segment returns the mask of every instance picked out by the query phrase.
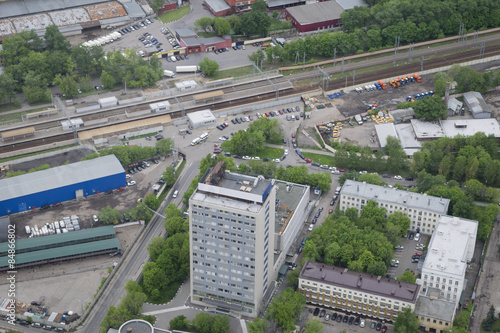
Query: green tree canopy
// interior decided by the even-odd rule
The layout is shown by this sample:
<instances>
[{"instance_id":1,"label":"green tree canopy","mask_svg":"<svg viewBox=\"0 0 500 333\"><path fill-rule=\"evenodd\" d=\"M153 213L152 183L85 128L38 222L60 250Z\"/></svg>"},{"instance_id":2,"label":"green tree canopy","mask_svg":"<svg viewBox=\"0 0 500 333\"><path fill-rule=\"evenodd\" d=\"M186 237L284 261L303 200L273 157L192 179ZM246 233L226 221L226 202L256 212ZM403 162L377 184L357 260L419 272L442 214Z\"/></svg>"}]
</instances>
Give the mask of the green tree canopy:
<instances>
[{"instance_id":1,"label":"green tree canopy","mask_svg":"<svg viewBox=\"0 0 500 333\"><path fill-rule=\"evenodd\" d=\"M266 315L267 318L271 319L280 327L285 331L292 331L295 329L294 325L296 318L301 312L305 305L306 301L303 295L299 293L294 291L290 288L286 288L279 297L273 299L268 308Z\"/></svg>"},{"instance_id":2,"label":"green tree canopy","mask_svg":"<svg viewBox=\"0 0 500 333\"><path fill-rule=\"evenodd\" d=\"M229 21L224 18L220 17L216 17L214 21L214 28L217 34L217 35L221 36L223 35L227 35L230 33L231 27Z\"/></svg>"},{"instance_id":3,"label":"green tree canopy","mask_svg":"<svg viewBox=\"0 0 500 333\"><path fill-rule=\"evenodd\" d=\"M211 58L205 57L203 59L198 65L203 73L209 77L211 77L215 75L219 69L219 64L214 60L209 59Z\"/></svg>"},{"instance_id":4,"label":"green tree canopy","mask_svg":"<svg viewBox=\"0 0 500 333\"><path fill-rule=\"evenodd\" d=\"M420 326L420 322L415 314L410 307L404 309L403 313L399 313L394 323L394 333L418 333Z\"/></svg>"},{"instance_id":5,"label":"green tree canopy","mask_svg":"<svg viewBox=\"0 0 500 333\"><path fill-rule=\"evenodd\" d=\"M445 119L448 117L446 112L447 108L443 101L440 97L435 96L433 97L429 97L419 100L415 101L413 106L415 113L415 118L420 119L430 120Z\"/></svg>"},{"instance_id":6,"label":"green tree canopy","mask_svg":"<svg viewBox=\"0 0 500 333\"><path fill-rule=\"evenodd\" d=\"M406 270L401 276L397 278L398 280L403 282L414 283L416 282L416 278L412 272L408 270Z\"/></svg>"},{"instance_id":7,"label":"green tree canopy","mask_svg":"<svg viewBox=\"0 0 500 333\"><path fill-rule=\"evenodd\" d=\"M100 210L98 214L99 221L100 221L104 224L110 224L117 223L122 217L121 213L116 209L111 207L108 205Z\"/></svg>"},{"instance_id":8,"label":"green tree canopy","mask_svg":"<svg viewBox=\"0 0 500 333\"><path fill-rule=\"evenodd\" d=\"M158 140L155 144L155 146L157 150L158 154L163 155L168 155L172 150L174 146L174 141L170 138L164 138L166 139Z\"/></svg>"}]
</instances>

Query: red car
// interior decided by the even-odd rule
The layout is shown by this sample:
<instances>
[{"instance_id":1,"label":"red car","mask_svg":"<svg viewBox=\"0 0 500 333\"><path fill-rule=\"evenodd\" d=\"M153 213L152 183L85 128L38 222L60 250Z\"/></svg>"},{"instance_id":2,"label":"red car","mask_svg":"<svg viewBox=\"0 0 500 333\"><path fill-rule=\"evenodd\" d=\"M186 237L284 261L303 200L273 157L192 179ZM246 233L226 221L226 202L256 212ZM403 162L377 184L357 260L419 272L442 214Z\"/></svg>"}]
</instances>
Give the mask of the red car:
<instances>
[{"instance_id":1,"label":"red car","mask_svg":"<svg viewBox=\"0 0 500 333\"><path fill-rule=\"evenodd\" d=\"M387 326L383 326L381 330L382 333L385 333L387 330Z\"/></svg>"},{"instance_id":2,"label":"red car","mask_svg":"<svg viewBox=\"0 0 500 333\"><path fill-rule=\"evenodd\" d=\"M228 127L228 123L225 122L223 123L224 127Z\"/></svg>"},{"instance_id":3,"label":"red car","mask_svg":"<svg viewBox=\"0 0 500 333\"><path fill-rule=\"evenodd\" d=\"M265 112L267 113L265 113L266 117L270 117L269 113Z\"/></svg>"},{"instance_id":4,"label":"red car","mask_svg":"<svg viewBox=\"0 0 500 333\"><path fill-rule=\"evenodd\" d=\"M339 169L339 172L347 172L347 169Z\"/></svg>"},{"instance_id":5,"label":"red car","mask_svg":"<svg viewBox=\"0 0 500 333\"><path fill-rule=\"evenodd\" d=\"M278 110L279 114L281 114L282 116L283 112L280 108L280 110Z\"/></svg>"},{"instance_id":6,"label":"red car","mask_svg":"<svg viewBox=\"0 0 500 333\"><path fill-rule=\"evenodd\" d=\"M57 202L51 205L54 207L60 206L63 204L61 202Z\"/></svg>"},{"instance_id":7,"label":"red car","mask_svg":"<svg viewBox=\"0 0 500 333\"><path fill-rule=\"evenodd\" d=\"M252 116L248 116L249 120L252 121L253 121L253 117Z\"/></svg>"},{"instance_id":8,"label":"red car","mask_svg":"<svg viewBox=\"0 0 500 333\"><path fill-rule=\"evenodd\" d=\"M329 209L329 214L333 213L333 210L331 209Z\"/></svg>"},{"instance_id":9,"label":"red car","mask_svg":"<svg viewBox=\"0 0 500 333\"><path fill-rule=\"evenodd\" d=\"M311 159L307 158L305 160L307 163L311 163L313 161Z\"/></svg>"},{"instance_id":10,"label":"red car","mask_svg":"<svg viewBox=\"0 0 500 333\"><path fill-rule=\"evenodd\" d=\"M117 192L122 191L126 188L123 187L121 187L116 190Z\"/></svg>"},{"instance_id":11,"label":"red car","mask_svg":"<svg viewBox=\"0 0 500 333\"><path fill-rule=\"evenodd\" d=\"M292 133L291 137L292 135L292 138L295 138L295 133Z\"/></svg>"}]
</instances>

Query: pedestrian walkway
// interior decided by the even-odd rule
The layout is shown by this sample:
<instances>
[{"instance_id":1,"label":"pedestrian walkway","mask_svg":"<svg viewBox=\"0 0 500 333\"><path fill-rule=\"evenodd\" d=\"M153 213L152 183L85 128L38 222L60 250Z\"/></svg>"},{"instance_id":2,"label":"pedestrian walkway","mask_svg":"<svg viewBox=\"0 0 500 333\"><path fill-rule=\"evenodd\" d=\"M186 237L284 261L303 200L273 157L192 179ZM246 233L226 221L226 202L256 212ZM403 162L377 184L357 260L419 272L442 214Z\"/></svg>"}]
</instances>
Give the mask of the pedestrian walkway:
<instances>
[{"instance_id":1,"label":"pedestrian walkway","mask_svg":"<svg viewBox=\"0 0 500 333\"><path fill-rule=\"evenodd\" d=\"M171 312L188 309L188 307L186 306L180 306L178 307L172 308L168 308L154 311L146 312L143 313L143 315L155 315L164 313Z\"/></svg>"}]
</instances>

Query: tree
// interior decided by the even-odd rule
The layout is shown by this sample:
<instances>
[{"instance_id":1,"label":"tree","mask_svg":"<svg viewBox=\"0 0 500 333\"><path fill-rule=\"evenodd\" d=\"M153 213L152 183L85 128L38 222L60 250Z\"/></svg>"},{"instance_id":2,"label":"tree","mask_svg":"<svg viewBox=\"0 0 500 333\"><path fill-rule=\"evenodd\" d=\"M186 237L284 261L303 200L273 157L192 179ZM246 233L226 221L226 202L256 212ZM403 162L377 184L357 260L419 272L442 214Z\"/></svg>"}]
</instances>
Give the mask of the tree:
<instances>
[{"instance_id":1,"label":"tree","mask_svg":"<svg viewBox=\"0 0 500 333\"><path fill-rule=\"evenodd\" d=\"M143 203L152 210L155 211L158 209L161 203L161 202L156 196L154 193L150 193L144 198Z\"/></svg>"},{"instance_id":2,"label":"tree","mask_svg":"<svg viewBox=\"0 0 500 333\"><path fill-rule=\"evenodd\" d=\"M413 285L416 281L416 278L412 272L408 270L406 270L401 276L397 278L400 281L404 282L413 283Z\"/></svg>"},{"instance_id":3,"label":"tree","mask_svg":"<svg viewBox=\"0 0 500 333\"><path fill-rule=\"evenodd\" d=\"M219 69L219 64L214 60L209 59L208 57L204 57L203 59L198 65L203 73L207 76L210 77L214 76L218 71Z\"/></svg>"},{"instance_id":4,"label":"tree","mask_svg":"<svg viewBox=\"0 0 500 333\"><path fill-rule=\"evenodd\" d=\"M195 328L196 332L203 333L227 333L229 330L229 317L220 315L211 315L207 313L198 313L191 321L192 326Z\"/></svg>"},{"instance_id":5,"label":"tree","mask_svg":"<svg viewBox=\"0 0 500 333\"><path fill-rule=\"evenodd\" d=\"M174 167L170 166L168 167L167 167L162 176L162 178L167 186L172 186L175 182L177 179L176 174L175 176L175 171Z\"/></svg>"},{"instance_id":6,"label":"tree","mask_svg":"<svg viewBox=\"0 0 500 333\"><path fill-rule=\"evenodd\" d=\"M384 147L385 151L388 156L387 161L388 169L391 173L395 173L405 168L407 159L407 156L403 149L402 149L400 141L396 137L388 136L386 146Z\"/></svg>"},{"instance_id":7,"label":"tree","mask_svg":"<svg viewBox=\"0 0 500 333\"><path fill-rule=\"evenodd\" d=\"M267 328L267 322L265 319L261 319L257 317L252 321L248 323L248 332L251 333L265 333Z\"/></svg>"},{"instance_id":8,"label":"tree","mask_svg":"<svg viewBox=\"0 0 500 333\"><path fill-rule=\"evenodd\" d=\"M255 63L259 66L265 58L265 55L263 51L261 50L259 50L255 52L248 56L249 60Z\"/></svg>"},{"instance_id":9,"label":"tree","mask_svg":"<svg viewBox=\"0 0 500 333\"><path fill-rule=\"evenodd\" d=\"M151 6L154 12L158 13L158 11L164 7L164 0L153 0Z\"/></svg>"},{"instance_id":10,"label":"tree","mask_svg":"<svg viewBox=\"0 0 500 333\"><path fill-rule=\"evenodd\" d=\"M172 139L170 138L164 138L166 139L158 140L155 144L156 149L159 155L168 155L172 150L174 146L174 143Z\"/></svg>"},{"instance_id":11,"label":"tree","mask_svg":"<svg viewBox=\"0 0 500 333\"><path fill-rule=\"evenodd\" d=\"M104 224L109 224L118 223L118 222L122 217L121 213L116 209L112 208L108 205L100 210L98 214L98 217L100 221Z\"/></svg>"},{"instance_id":12,"label":"tree","mask_svg":"<svg viewBox=\"0 0 500 333\"><path fill-rule=\"evenodd\" d=\"M274 143L281 142L281 138L282 136L280 130L280 126L277 119L260 118L249 125L248 130L250 132L255 132L260 131L264 134L266 142L270 143Z\"/></svg>"},{"instance_id":13,"label":"tree","mask_svg":"<svg viewBox=\"0 0 500 333\"><path fill-rule=\"evenodd\" d=\"M189 321L184 315L180 315L176 317L169 322L170 330L179 330L184 331L188 330L189 326Z\"/></svg>"},{"instance_id":14,"label":"tree","mask_svg":"<svg viewBox=\"0 0 500 333\"><path fill-rule=\"evenodd\" d=\"M273 299L269 306L266 314L267 318L269 318L275 321L277 325L281 327L285 331L291 331L295 329L294 325L296 318L300 313L304 307L306 302L303 295L294 291L290 288L286 288L279 297Z\"/></svg>"},{"instance_id":15,"label":"tree","mask_svg":"<svg viewBox=\"0 0 500 333\"><path fill-rule=\"evenodd\" d=\"M252 10L250 11L267 13L267 5L266 1L262 0L257 0L252 4L251 9Z\"/></svg>"},{"instance_id":16,"label":"tree","mask_svg":"<svg viewBox=\"0 0 500 333\"><path fill-rule=\"evenodd\" d=\"M229 34L231 29L231 25L230 25L229 21L221 17L216 17L214 21L214 28L218 36L219 35L220 36Z\"/></svg>"},{"instance_id":17,"label":"tree","mask_svg":"<svg viewBox=\"0 0 500 333\"><path fill-rule=\"evenodd\" d=\"M15 96L15 86L17 81L13 79L12 74L8 73L3 73L0 77L0 104L5 103L10 103Z\"/></svg>"},{"instance_id":18,"label":"tree","mask_svg":"<svg viewBox=\"0 0 500 333\"><path fill-rule=\"evenodd\" d=\"M156 299L159 295L159 291L167 286L170 282L170 280L163 269L155 262L149 262L144 265L142 272L143 276L143 286L144 290L151 298Z\"/></svg>"},{"instance_id":19,"label":"tree","mask_svg":"<svg viewBox=\"0 0 500 333\"><path fill-rule=\"evenodd\" d=\"M376 275L383 276L385 275L387 271L387 267L384 263L380 261L375 261L377 262L373 262L368 265L366 271L367 273Z\"/></svg>"},{"instance_id":20,"label":"tree","mask_svg":"<svg viewBox=\"0 0 500 333\"><path fill-rule=\"evenodd\" d=\"M214 25L214 18L208 17L202 17L194 22L195 27L199 28L205 31L207 31L207 28L213 25Z\"/></svg>"},{"instance_id":21,"label":"tree","mask_svg":"<svg viewBox=\"0 0 500 333\"><path fill-rule=\"evenodd\" d=\"M419 100L415 102L413 107L415 112L415 118L420 119L430 120L445 119L447 118L447 108L443 101L440 97L435 96L433 97L429 97Z\"/></svg>"},{"instance_id":22,"label":"tree","mask_svg":"<svg viewBox=\"0 0 500 333\"><path fill-rule=\"evenodd\" d=\"M114 87L116 81L115 81L114 77L107 72L108 71L103 70L101 75L100 77L100 81L103 86L107 89L110 89Z\"/></svg>"},{"instance_id":23,"label":"tree","mask_svg":"<svg viewBox=\"0 0 500 333\"><path fill-rule=\"evenodd\" d=\"M75 79L76 78L72 75L66 74L65 76L61 76L59 73L55 78L53 83L54 85L58 85L60 91L69 98L72 98L78 95L78 84Z\"/></svg>"},{"instance_id":24,"label":"tree","mask_svg":"<svg viewBox=\"0 0 500 333\"><path fill-rule=\"evenodd\" d=\"M311 319L313 320L308 320L306 324L306 328L305 333L322 333L323 331L323 324L317 319Z\"/></svg>"},{"instance_id":25,"label":"tree","mask_svg":"<svg viewBox=\"0 0 500 333\"><path fill-rule=\"evenodd\" d=\"M493 323L494 323L495 319L495 309L493 305L491 305L486 317L487 318L483 321L482 326L485 331L491 331Z\"/></svg>"},{"instance_id":26,"label":"tree","mask_svg":"<svg viewBox=\"0 0 500 333\"><path fill-rule=\"evenodd\" d=\"M66 39L59 30L59 28L55 25L49 25L46 29L45 35L44 36L47 49L51 51L57 50L64 51L69 51L70 47L70 43Z\"/></svg>"},{"instance_id":27,"label":"tree","mask_svg":"<svg viewBox=\"0 0 500 333\"><path fill-rule=\"evenodd\" d=\"M243 155L254 155L265 147L265 138L264 134L260 131L257 130L252 132L250 131L239 131L234 134L231 140L224 142L222 146L224 150L229 151L234 154Z\"/></svg>"},{"instance_id":28,"label":"tree","mask_svg":"<svg viewBox=\"0 0 500 333\"><path fill-rule=\"evenodd\" d=\"M394 333L414 333L418 332L420 326L420 322L415 314L410 307L406 307L403 312L398 315L394 323Z\"/></svg>"},{"instance_id":29,"label":"tree","mask_svg":"<svg viewBox=\"0 0 500 333\"><path fill-rule=\"evenodd\" d=\"M401 212L394 212L394 213L388 216L387 223L393 224L397 227L399 232L398 236L402 236L406 235L411 224L410 220L406 215Z\"/></svg>"},{"instance_id":30,"label":"tree","mask_svg":"<svg viewBox=\"0 0 500 333\"><path fill-rule=\"evenodd\" d=\"M272 15L272 16L275 20L279 15L279 12L277 10L273 10Z\"/></svg>"},{"instance_id":31,"label":"tree","mask_svg":"<svg viewBox=\"0 0 500 333\"><path fill-rule=\"evenodd\" d=\"M148 245L147 249L151 259L154 261L162 254L166 247L166 243L164 239L161 237L157 237L152 239Z\"/></svg>"}]
</instances>

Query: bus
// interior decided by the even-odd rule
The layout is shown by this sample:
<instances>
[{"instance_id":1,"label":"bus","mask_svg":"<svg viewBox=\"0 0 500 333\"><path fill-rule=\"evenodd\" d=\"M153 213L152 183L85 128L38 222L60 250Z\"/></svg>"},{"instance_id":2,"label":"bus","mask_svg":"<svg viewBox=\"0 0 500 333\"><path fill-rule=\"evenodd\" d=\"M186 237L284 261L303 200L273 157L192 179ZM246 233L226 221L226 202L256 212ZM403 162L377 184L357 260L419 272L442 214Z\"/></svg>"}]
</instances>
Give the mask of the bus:
<instances>
[{"instance_id":1,"label":"bus","mask_svg":"<svg viewBox=\"0 0 500 333\"><path fill-rule=\"evenodd\" d=\"M202 142L203 141L199 138L194 139L191 143L191 146L194 146Z\"/></svg>"}]
</instances>

